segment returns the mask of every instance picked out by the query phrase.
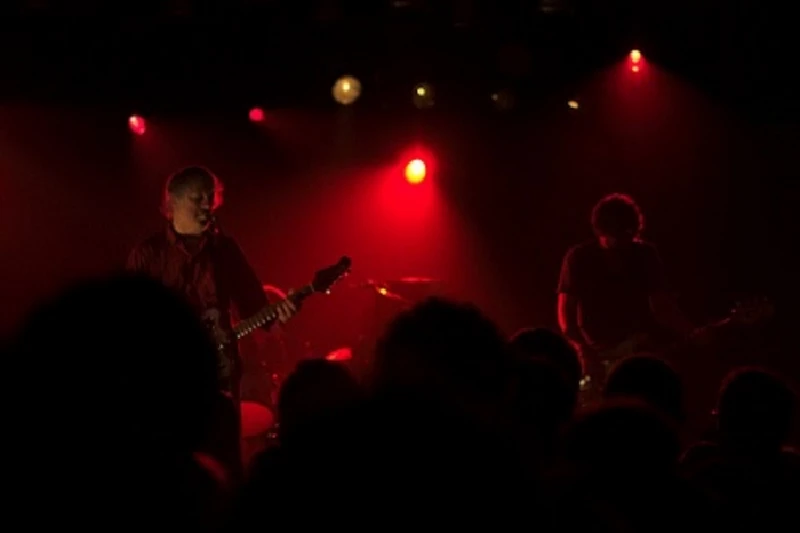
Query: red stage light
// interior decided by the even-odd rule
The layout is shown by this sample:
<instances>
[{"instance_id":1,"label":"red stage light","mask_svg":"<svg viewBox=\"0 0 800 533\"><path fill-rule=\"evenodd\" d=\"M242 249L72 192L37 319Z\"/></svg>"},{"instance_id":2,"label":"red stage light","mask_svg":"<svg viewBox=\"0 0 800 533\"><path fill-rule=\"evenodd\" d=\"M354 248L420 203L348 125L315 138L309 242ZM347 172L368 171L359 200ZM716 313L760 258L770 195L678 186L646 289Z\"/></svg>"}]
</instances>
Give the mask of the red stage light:
<instances>
[{"instance_id":1,"label":"red stage light","mask_svg":"<svg viewBox=\"0 0 800 533\"><path fill-rule=\"evenodd\" d=\"M411 184L418 184L423 182L426 176L426 165L424 161L420 159L414 159L408 163L405 169L405 174L407 182Z\"/></svg>"},{"instance_id":2,"label":"red stage light","mask_svg":"<svg viewBox=\"0 0 800 533\"><path fill-rule=\"evenodd\" d=\"M250 121L255 122L261 122L265 119L265 114L262 108L258 107L253 107L249 112L249 117Z\"/></svg>"},{"instance_id":3,"label":"red stage light","mask_svg":"<svg viewBox=\"0 0 800 533\"><path fill-rule=\"evenodd\" d=\"M629 56L629 60L630 68L633 73L638 73L641 69L643 61L643 57L639 49L635 49L630 52Z\"/></svg>"},{"instance_id":4,"label":"red stage light","mask_svg":"<svg viewBox=\"0 0 800 533\"><path fill-rule=\"evenodd\" d=\"M145 119L138 115L131 115L128 120L129 130L130 128L131 132L137 135L143 135L146 131L146 123Z\"/></svg>"}]
</instances>

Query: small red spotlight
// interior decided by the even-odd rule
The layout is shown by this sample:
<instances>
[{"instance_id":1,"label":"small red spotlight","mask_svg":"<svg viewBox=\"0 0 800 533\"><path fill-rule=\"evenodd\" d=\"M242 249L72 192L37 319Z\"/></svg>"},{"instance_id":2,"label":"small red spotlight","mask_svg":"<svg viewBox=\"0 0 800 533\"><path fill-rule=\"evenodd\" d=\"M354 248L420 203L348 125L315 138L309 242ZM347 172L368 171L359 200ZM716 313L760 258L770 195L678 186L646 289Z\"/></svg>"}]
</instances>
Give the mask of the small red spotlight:
<instances>
[{"instance_id":1,"label":"small red spotlight","mask_svg":"<svg viewBox=\"0 0 800 533\"><path fill-rule=\"evenodd\" d=\"M424 161L420 159L414 159L407 164L405 170L405 174L407 182L414 185L422 183L426 176L426 165Z\"/></svg>"},{"instance_id":2,"label":"small red spotlight","mask_svg":"<svg viewBox=\"0 0 800 533\"><path fill-rule=\"evenodd\" d=\"M128 120L129 130L130 128L131 132L137 135L143 135L146 131L146 122L144 118L138 115L131 115Z\"/></svg>"},{"instance_id":3,"label":"small red spotlight","mask_svg":"<svg viewBox=\"0 0 800 533\"><path fill-rule=\"evenodd\" d=\"M630 52L629 57L629 62L630 70L634 73L638 73L641 71L643 64L643 57L639 49L635 49Z\"/></svg>"},{"instance_id":4,"label":"small red spotlight","mask_svg":"<svg viewBox=\"0 0 800 533\"><path fill-rule=\"evenodd\" d=\"M251 122L261 122L265 119L265 114L262 108L258 107L255 107L249 110L249 118Z\"/></svg>"}]
</instances>

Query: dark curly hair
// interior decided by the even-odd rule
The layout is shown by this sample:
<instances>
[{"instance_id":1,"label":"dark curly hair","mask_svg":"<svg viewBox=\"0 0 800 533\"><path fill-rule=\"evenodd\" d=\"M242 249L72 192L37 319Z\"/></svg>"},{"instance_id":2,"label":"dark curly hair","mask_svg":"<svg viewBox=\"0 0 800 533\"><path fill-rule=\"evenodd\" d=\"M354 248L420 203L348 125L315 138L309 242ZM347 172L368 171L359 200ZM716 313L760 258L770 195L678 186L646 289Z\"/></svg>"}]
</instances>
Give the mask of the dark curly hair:
<instances>
[{"instance_id":1,"label":"dark curly hair","mask_svg":"<svg viewBox=\"0 0 800 533\"><path fill-rule=\"evenodd\" d=\"M613 193L602 198L593 208L591 218L592 227L597 234L605 236L615 237L629 235L637 238L644 229L644 216L639 206L630 195L621 193Z\"/></svg>"}]
</instances>

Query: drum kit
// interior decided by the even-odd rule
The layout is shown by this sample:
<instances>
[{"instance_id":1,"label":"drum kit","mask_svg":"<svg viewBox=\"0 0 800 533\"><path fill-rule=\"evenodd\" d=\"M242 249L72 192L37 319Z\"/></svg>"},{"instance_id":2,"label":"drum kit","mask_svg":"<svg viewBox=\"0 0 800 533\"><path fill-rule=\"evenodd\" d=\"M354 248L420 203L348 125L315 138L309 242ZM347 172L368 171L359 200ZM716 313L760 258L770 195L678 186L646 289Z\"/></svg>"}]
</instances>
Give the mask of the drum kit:
<instances>
[{"instance_id":1,"label":"drum kit","mask_svg":"<svg viewBox=\"0 0 800 533\"><path fill-rule=\"evenodd\" d=\"M245 461L274 441L278 420L275 413L281 382L300 360L320 357L348 365L357 374L369 365L367 355L379 333L397 313L426 298L442 291L442 283L438 279L423 277L406 277L398 279L380 282L373 280L351 284L348 291L366 291L370 296L371 304L363 324L359 324L359 331L347 345L339 346L318 347L308 340L301 340L279 328L269 334L265 332L254 335L240 347L243 360L241 415L241 431L243 443L243 453ZM285 298L285 293L279 288L272 285L264 285L263 289L268 298Z\"/></svg>"}]
</instances>

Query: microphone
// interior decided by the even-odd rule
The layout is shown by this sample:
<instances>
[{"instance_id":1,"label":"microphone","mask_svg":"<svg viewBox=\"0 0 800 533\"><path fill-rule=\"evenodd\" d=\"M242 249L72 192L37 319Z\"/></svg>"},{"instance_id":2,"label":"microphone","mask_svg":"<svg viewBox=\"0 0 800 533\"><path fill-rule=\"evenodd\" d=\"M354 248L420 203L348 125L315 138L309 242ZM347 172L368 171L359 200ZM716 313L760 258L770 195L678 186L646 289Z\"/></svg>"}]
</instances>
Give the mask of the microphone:
<instances>
[{"instance_id":1,"label":"microphone","mask_svg":"<svg viewBox=\"0 0 800 533\"><path fill-rule=\"evenodd\" d=\"M216 215L212 212L208 214L209 228L210 233L214 234L218 234L221 228L220 227Z\"/></svg>"}]
</instances>

